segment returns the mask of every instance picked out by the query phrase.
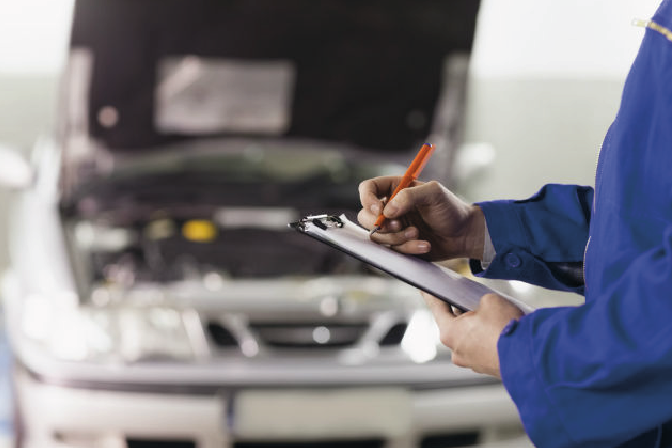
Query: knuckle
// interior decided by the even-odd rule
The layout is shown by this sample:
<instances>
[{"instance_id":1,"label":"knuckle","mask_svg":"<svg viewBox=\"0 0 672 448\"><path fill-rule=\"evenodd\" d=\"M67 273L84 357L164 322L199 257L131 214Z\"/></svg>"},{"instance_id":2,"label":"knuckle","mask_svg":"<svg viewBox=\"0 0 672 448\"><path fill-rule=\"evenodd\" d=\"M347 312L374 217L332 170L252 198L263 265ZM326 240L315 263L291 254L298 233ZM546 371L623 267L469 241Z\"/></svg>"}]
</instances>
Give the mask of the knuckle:
<instances>
[{"instance_id":1,"label":"knuckle","mask_svg":"<svg viewBox=\"0 0 672 448\"><path fill-rule=\"evenodd\" d=\"M433 180L421 185L417 191L418 198L418 202L428 205L429 204L434 204L441 201L446 194L446 189L440 182Z\"/></svg>"},{"instance_id":2,"label":"knuckle","mask_svg":"<svg viewBox=\"0 0 672 448\"><path fill-rule=\"evenodd\" d=\"M403 251L403 247L401 247L405 241L399 238L399 236L395 234L388 234L387 243L388 244L394 248L394 249L399 251Z\"/></svg>"},{"instance_id":3,"label":"knuckle","mask_svg":"<svg viewBox=\"0 0 672 448\"><path fill-rule=\"evenodd\" d=\"M425 183L424 186L429 195L432 197L438 196L443 194L445 188L442 184L435 180Z\"/></svg>"},{"instance_id":4,"label":"knuckle","mask_svg":"<svg viewBox=\"0 0 672 448\"><path fill-rule=\"evenodd\" d=\"M452 348L452 343L453 341L452 336L448 330L444 329L440 329L439 335L439 339L442 344L447 347Z\"/></svg>"},{"instance_id":5,"label":"knuckle","mask_svg":"<svg viewBox=\"0 0 672 448\"><path fill-rule=\"evenodd\" d=\"M362 194L369 192L371 190L370 185L372 184L371 180L365 180L361 182L360 182L358 186L358 191Z\"/></svg>"},{"instance_id":6,"label":"knuckle","mask_svg":"<svg viewBox=\"0 0 672 448\"><path fill-rule=\"evenodd\" d=\"M489 293L482 296L480 305L483 307L488 307L492 306L498 302L500 297L496 294L492 293Z\"/></svg>"},{"instance_id":7,"label":"knuckle","mask_svg":"<svg viewBox=\"0 0 672 448\"><path fill-rule=\"evenodd\" d=\"M398 205L407 203L411 198L411 193L410 193L408 188L405 188L398 192L394 198L394 202Z\"/></svg>"},{"instance_id":8,"label":"knuckle","mask_svg":"<svg viewBox=\"0 0 672 448\"><path fill-rule=\"evenodd\" d=\"M367 218L368 213L367 212L363 207L358 213L357 217L358 221L359 222L364 225L366 224Z\"/></svg>"},{"instance_id":9,"label":"knuckle","mask_svg":"<svg viewBox=\"0 0 672 448\"><path fill-rule=\"evenodd\" d=\"M424 184L428 190L433 191L439 191L443 189L442 185L437 181L435 179Z\"/></svg>"},{"instance_id":10,"label":"knuckle","mask_svg":"<svg viewBox=\"0 0 672 448\"><path fill-rule=\"evenodd\" d=\"M458 353L454 351L453 351L451 355L451 360L453 364L459 367L467 367L467 364L465 359Z\"/></svg>"},{"instance_id":11,"label":"knuckle","mask_svg":"<svg viewBox=\"0 0 672 448\"><path fill-rule=\"evenodd\" d=\"M408 210L413 201L409 199L409 195L406 190L402 190L394 196L394 198L385 205L385 213L388 218L397 218L405 214ZM388 207L391 203L392 207Z\"/></svg>"}]
</instances>

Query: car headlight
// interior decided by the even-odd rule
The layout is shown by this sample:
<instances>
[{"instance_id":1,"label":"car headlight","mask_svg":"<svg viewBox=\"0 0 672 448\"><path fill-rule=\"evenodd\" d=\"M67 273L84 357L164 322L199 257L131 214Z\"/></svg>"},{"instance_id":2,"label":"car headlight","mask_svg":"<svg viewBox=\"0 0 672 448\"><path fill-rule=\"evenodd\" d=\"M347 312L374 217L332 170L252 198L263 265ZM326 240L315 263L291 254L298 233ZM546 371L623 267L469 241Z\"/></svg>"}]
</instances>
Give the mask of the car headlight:
<instances>
[{"instance_id":1,"label":"car headlight","mask_svg":"<svg viewBox=\"0 0 672 448\"><path fill-rule=\"evenodd\" d=\"M26 298L22 311L21 326L22 336L34 344L38 345L52 356L61 360L111 362L137 362L147 360L191 360L194 354L185 326L183 313L179 310L162 306L142 307L95 308L69 303L60 303L52 298L34 295Z\"/></svg>"},{"instance_id":2,"label":"car headlight","mask_svg":"<svg viewBox=\"0 0 672 448\"><path fill-rule=\"evenodd\" d=\"M433 316L429 310L419 310L412 315L401 343L402 350L414 361L418 363L422 363L430 361L436 358L438 353L438 347L440 346L439 331Z\"/></svg>"}]
</instances>

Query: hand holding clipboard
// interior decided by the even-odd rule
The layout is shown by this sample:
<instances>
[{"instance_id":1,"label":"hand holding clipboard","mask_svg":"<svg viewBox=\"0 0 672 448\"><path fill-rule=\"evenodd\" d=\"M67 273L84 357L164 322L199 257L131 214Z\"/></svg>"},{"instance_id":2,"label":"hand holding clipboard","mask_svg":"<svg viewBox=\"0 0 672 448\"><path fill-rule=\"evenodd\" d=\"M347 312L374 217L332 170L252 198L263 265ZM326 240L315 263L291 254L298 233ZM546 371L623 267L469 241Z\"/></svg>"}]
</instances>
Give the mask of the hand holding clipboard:
<instances>
[{"instance_id":1,"label":"hand holding clipboard","mask_svg":"<svg viewBox=\"0 0 672 448\"><path fill-rule=\"evenodd\" d=\"M470 311L476 309L482 296L495 291L483 284L469 279L441 266L414 256L397 252L383 245L377 244L370 239L369 232L350 221L344 216L317 215L305 217L299 221L289 224L292 228L323 243L333 247L361 261L369 264L397 278L445 301L461 311ZM525 303L497 292L512 302L525 314L534 310Z\"/></svg>"},{"instance_id":2,"label":"hand holding clipboard","mask_svg":"<svg viewBox=\"0 0 672 448\"><path fill-rule=\"evenodd\" d=\"M447 302L461 311L476 310L482 296L495 291L480 283L469 279L436 264L409 254L410 253L425 254L433 249L429 241L411 240L420 233L416 227L408 227L403 230L403 236L394 233L395 222L387 228L385 233L373 234L382 228L386 218L379 203L385 189L394 187L391 179L378 178L367 181L360 186L360 197L364 208L360 215L360 222L369 220L370 233L343 217L323 215L306 217L289 225L299 231L348 254ZM443 189L438 196L449 207L437 207L438 213L430 207L429 217L419 216L421 224L432 224L449 234L465 225L462 218L470 213L471 206L458 199L447 190ZM388 204L399 192L408 187L414 182L434 151L434 145L425 143L389 197ZM437 244L438 248L431 255L438 255L440 259L471 255L454 252ZM532 311L531 306L497 292L512 302L525 313ZM406 246L403 253L390 249L388 245ZM370 210L373 205L378 208L375 220L367 208L367 203ZM485 224L484 220L480 225L481 229Z\"/></svg>"}]
</instances>

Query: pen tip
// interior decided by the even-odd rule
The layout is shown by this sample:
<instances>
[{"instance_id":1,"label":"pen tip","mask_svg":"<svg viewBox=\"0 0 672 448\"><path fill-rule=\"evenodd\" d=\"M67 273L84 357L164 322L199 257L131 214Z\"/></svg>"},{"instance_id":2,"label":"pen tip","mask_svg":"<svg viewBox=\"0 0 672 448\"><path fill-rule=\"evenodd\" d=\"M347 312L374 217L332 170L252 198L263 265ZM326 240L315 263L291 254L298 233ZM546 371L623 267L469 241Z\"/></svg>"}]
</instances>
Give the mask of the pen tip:
<instances>
[{"instance_id":1,"label":"pen tip","mask_svg":"<svg viewBox=\"0 0 672 448\"><path fill-rule=\"evenodd\" d=\"M379 227L374 227L372 230L371 228L370 235L373 235L375 232L379 230Z\"/></svg>"}]
</instances>

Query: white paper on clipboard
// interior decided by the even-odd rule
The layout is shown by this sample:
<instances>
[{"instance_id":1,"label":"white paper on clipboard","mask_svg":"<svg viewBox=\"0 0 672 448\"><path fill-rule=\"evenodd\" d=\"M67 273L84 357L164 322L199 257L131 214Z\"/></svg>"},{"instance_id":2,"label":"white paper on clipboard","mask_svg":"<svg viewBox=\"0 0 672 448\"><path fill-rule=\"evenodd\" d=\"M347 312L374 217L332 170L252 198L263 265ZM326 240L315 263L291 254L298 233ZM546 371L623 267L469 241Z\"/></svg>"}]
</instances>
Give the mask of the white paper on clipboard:
<instances>
[{"instance_id":1,"label":"white paper on clipboard","mask_svg":"<svg viewBox=\"0 0 672 448\"><path fill-rule=\"evenodd\" d=\"M507 298L526 314L535 309L521 301L493 290L485 285L458 274L449 269L414 256L400 253L372 241L368 232L342 215L338 216L328 215L315 215L306 217L289 225L296 230L344 252L351 256L382 270L390 275L433 295L449 303L462 311L476 310L483 295L494 292Z\"/></svg>"}]
</instances>

